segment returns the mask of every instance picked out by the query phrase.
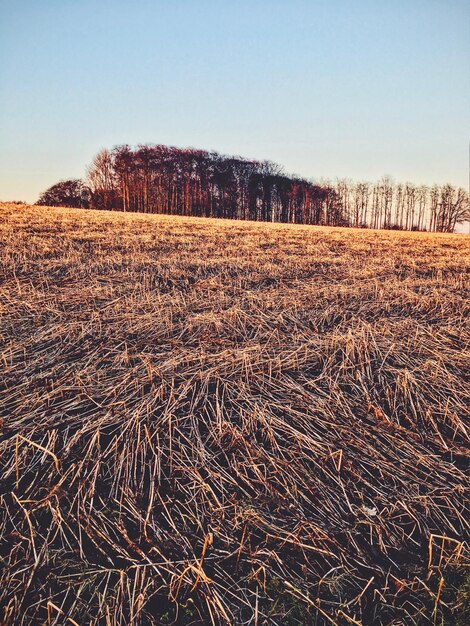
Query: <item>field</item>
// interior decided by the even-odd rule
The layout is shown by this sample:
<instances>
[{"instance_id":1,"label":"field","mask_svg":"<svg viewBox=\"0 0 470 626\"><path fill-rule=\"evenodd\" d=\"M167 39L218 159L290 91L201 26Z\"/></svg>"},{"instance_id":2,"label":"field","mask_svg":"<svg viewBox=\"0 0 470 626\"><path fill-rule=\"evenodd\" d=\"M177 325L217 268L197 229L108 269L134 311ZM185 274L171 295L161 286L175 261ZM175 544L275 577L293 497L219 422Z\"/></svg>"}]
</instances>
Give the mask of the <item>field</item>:
<instances>
[{"instance_id":1,"label":"field","mask_svg":"<svg viewBox=\"0 0 470 626\"><path fill-rule=\"evenodd\" d=\"M468 532L469 282L470 240L469 236L314 227L6 205L0 205L0 622L8 625L45 624L115 625L361 625L465 624L469 614L465 576Z\"/></svg>"}]
</instances>

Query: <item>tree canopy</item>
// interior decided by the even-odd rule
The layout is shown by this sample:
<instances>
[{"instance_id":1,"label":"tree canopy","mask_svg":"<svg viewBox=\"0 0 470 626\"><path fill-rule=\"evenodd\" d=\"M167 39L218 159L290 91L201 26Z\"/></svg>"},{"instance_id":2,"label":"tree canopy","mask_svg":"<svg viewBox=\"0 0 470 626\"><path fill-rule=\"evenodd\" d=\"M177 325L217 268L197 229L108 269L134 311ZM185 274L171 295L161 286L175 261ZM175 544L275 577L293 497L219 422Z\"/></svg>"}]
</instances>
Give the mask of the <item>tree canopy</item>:
<instances>
[{"instance_id":1,"label":"tree canopy","mask_svg":"<svg viewBox=\"0 0 470 626\"><path fill-rule=\"evenodd\" d=\"M362 181L355 183L344 178L335 182L317 182L286 174L282 167L270 161L249 160L238 156L227 156L211 151L145 144L134 147L123 145L101 150L94 158L86 173L86 182L77 179L59 182L41 195L38 204L177 215L213 217L305 224L336 225L360 227L453 232L457 224L470 219L468 193L463 189L447 184L442 187L395 183L388 175L374 183Z\"/></svg>"},{"instance_id":2,"label":"tree canopy","mask_svg":"<svg viewBox=\"0 0 470 626\"><path fill-rule=\"evenodd\" d=\"M50 206L63 206L75 208L89 208L91 205L91 190L79 179L71 179L58 182L50 187L41 194L36 204Z\"/></svg>"}]
</instances>

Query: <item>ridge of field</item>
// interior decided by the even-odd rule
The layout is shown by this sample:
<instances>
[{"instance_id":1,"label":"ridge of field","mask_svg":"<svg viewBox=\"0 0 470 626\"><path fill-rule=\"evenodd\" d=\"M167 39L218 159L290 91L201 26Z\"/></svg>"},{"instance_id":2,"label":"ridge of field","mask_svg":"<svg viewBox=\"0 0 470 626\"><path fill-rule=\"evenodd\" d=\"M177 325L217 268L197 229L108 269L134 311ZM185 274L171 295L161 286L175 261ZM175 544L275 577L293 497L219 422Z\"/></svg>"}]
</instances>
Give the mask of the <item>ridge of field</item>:
<instances>
[{"instance_id":1,"label":"ridge of field","mask_svg":"<svg viewBox=\"0 0 470 626\"><path fill-rule=\"evenodd\" d=\"M287 225L0 204L0 619L6 624L105 624L111 626L172 624L377 625L464 623L468 608L457 591L469 562L465 542L468 537L469 298L470 240L469 236Z\"/></svg>"}]
</instances>

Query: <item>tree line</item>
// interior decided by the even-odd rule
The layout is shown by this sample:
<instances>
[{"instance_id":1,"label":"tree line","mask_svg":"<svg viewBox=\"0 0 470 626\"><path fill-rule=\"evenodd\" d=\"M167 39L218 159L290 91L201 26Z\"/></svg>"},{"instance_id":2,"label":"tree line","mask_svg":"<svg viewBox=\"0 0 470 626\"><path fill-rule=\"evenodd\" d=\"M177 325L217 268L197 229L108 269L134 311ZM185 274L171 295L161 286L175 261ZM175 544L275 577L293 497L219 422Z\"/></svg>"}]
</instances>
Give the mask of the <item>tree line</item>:
<instances>
[{"instance_id":1,"label":"tree line","mask_svg":"<svg viewBox=\"0 0 470 626\"><path fill-rule=\"evenodd\" d=\"M375 183L342 180L316 182L288 175L275 163L222 155L216 152L192 149L183 149L161 145L141 145L134 148L124 144L111 150L103 149L94 157L83 180L76 179L59 182L41 194L37 204L176 215L226 218L304 224L453 232L457 224L470 219L469 198L465 190L448 184L430 186L397 183L387 176Z\"/></svg>"}]
</instances>

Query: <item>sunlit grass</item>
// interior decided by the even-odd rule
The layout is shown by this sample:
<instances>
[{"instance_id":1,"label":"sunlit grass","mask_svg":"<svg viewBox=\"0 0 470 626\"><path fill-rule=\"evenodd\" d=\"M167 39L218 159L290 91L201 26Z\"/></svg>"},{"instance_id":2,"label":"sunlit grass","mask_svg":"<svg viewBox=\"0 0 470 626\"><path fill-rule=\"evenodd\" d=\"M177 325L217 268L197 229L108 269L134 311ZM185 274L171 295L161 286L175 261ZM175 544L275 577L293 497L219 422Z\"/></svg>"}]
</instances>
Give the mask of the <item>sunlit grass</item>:
<instances>
[{"instance_id":1,"label":"sunlit grass","mask_svg":"<svg viewBox=\"0 0 470 626\"><path fill-rule=\"evenodd\" d=\"M453 591L467 558L468 498L469 236L375 231L0 205L0 364L0 610L6 624L331 624L433 624L449 617L458 601Z\"/></svg>"}]
</instances>

